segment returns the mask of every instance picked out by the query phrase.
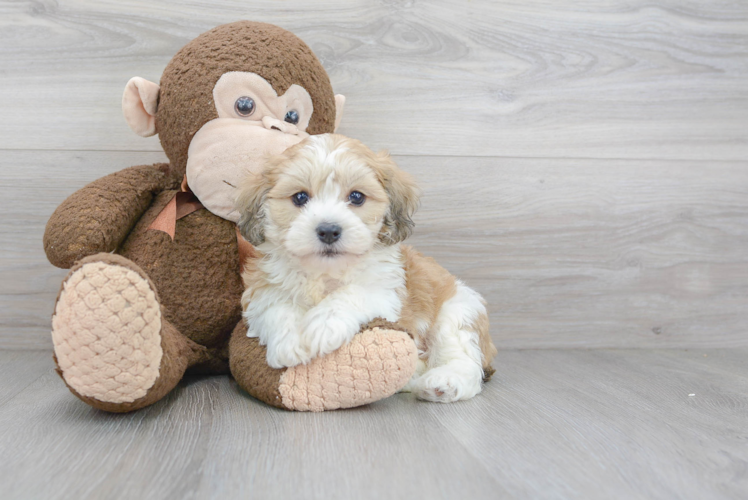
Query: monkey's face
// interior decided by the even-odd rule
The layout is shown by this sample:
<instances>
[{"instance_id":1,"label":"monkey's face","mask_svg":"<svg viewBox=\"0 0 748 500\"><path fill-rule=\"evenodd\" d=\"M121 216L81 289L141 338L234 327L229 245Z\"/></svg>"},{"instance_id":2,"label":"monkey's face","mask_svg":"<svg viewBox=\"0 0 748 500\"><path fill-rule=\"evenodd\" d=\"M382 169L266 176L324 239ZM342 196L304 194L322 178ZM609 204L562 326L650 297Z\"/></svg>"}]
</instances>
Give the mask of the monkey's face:
<instances>
[{"instance_id":1,"label":"monkey's face","mask_svg":"<svg viewBox=\"0 0 748 500\"><path fill-rule=\"evenodd\" d=\"M213 95L218 117L204 124L193 138L189 146L186 172L188 185L200 200L211 212L224 218L236 222L239 216L234 207L236 188L243 177L250 173L255 174L259 172L263 160L266 156L279 154L309 135L305 132L313 112L312 100L307 91L298 85L291 85L285 93L279 96L268 82L259 75L248 72L227 72L219 79L214 88Z\"/></svg>"},{"instance_id":2,"label":"monkey's face","mask_svg":"<svg viewBox=\"0 0 748 500\"><path fill-rule=\"evenodd\" d=\"M329 79L322 66L306 44L290 32L269 24L241 21L217 27L197 37L177 53L165 69L159 85L136 76L128 82L123 97L123 112L130 127L143 137L158 134L165 152L170 159L170 175L179 180L185 177L190 188L209 211L235 222L239 217L233 209L237 183L248 173L256 172L264 157L280 153L308 135L333 132L341 119L344 97L333 94Z\"/></svg>"}]
</instances>

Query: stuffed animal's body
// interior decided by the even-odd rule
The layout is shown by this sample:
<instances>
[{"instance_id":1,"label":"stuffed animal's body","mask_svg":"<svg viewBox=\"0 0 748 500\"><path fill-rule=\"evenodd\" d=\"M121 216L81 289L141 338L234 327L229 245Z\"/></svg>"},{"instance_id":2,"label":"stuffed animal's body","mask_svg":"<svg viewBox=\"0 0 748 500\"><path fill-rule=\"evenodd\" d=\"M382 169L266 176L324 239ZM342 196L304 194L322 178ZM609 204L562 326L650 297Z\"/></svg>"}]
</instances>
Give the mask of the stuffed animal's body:
<instances>
[{"instance_id":1,"label":"stuffed animal's body","mask_svg":"<svg viewBox=\"0 0 748 500\"><path fill-rule=\"evenodd\" d=\"M307 365L275 370L266 365L264 346L248 336L241 318L241 258L254 250L237 234L231 189L239 176L250 175L265 154L280 152L309 134L333 132L343 101L334 97L325 71L305 44L287 31L262 23L238 22L211 30L186 45L165 69L160 86L135 77L128 83L122 106L131 128L142 135L158 133L170 163L127 168L93 182L68 198L51 217L45 233L45 250L51 263L71 270L62 287L53 316L52 333L58 370L72 392L93 407L116 412L131 411L156 402L173 389L188 369L208 373L231 373L242 388L267 403L286 409L317 410L356 406L386 397L404 386L415 370L416 350L411 338L396 326L380 322L366 326L350 344Z\"/></svg>"}]
</instances>

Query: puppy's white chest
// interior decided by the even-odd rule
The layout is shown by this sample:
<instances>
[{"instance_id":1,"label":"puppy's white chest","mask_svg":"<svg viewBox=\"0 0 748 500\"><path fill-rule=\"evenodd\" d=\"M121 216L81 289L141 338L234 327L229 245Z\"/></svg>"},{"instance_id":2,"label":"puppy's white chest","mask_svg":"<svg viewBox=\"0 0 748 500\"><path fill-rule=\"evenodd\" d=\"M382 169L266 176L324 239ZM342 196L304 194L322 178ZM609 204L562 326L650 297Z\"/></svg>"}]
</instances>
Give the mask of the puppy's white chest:
<instances>
[{"instance_id":1,"label":"puppy's white chest","mask_svg":"<svg viewBox=\"0 0 748 500\"><path fill-rule=\"evenodd\" d=\"M335 291L340 288L344 284L340 280L330 277L323 280L324 293L327 295Z\"/></svg>"},{"instance_id":2,"label":"puppy's white chest","mask_svg":"<svg viewBox=\"0 0 748 500\"><path fill-rule=\"evenodd\" d=\"M330 277L323 277L307 282L305 294L309 302L308 306L313 307L319 304L323 299L343 286L343 283L338 279Z\"/></svg>"}]
</instances>

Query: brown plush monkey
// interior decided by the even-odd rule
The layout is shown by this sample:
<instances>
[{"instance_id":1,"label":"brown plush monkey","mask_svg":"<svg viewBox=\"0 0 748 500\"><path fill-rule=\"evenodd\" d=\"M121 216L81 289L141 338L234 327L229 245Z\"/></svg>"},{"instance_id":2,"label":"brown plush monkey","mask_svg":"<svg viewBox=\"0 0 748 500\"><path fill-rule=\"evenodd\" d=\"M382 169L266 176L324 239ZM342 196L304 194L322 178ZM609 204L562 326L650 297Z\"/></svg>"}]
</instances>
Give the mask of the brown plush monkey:
<instances>
[{"instance_id":1,"label":"brown plush monkey","mask_svg":"<svg viewBox=\"0 0 748 500\"><path fill-rule=\"evenodd\" d=\"M333 132L342 113L343 96L334 96L327 74L309 48L296 36L276 26L245 21L220 26L191 41L174 56L162 75L160 86L137 77L128 82L123 98L123 111L130 127L142 136L157 134L171 163L127 168L88 184L60 205L47 224L43 245L51 264L71 270L60 291L52 321L52 334L58 371L73 394L94 407L113 412L133 411L158 401L175 387L186 371L232 374L242 388L264 402L284 409L318 410L358 406L386 397L403 387L415 371L416 349L409 335L384 322L367 325L351 344L309 364L278 370L267 367L264 348L247 336L240 309L241 292L240 257L254 251L237 233L233 205L235 185L241 177L257 169L264 155L278 153L310 134Z\"/></svg>"}]
</instances>

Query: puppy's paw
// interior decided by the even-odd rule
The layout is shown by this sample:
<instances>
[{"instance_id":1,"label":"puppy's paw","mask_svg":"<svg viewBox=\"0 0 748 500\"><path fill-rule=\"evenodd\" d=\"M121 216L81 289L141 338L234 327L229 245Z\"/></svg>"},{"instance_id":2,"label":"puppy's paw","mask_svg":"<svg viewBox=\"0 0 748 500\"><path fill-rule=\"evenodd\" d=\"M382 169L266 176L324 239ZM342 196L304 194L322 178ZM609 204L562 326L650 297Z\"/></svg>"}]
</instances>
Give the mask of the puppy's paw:
<instances>
[{"instance_id":1,"label":"puppy's paw","mask_svg":"<svg viewBox=\"0 0 748 500\"><path fill-rule=\"evenodd\" d=\"M420 399L435 402L447 403L472 398L481 391L481 379L475 377L467 376L454 370L447 366L442 366L430 370L416 380L412 382L410 389Z\"/></svg>"},{"instance_id":2,"label":"puppy's paw","mask_svg":"<svg viewBox=\"0 0 748 500\"><path fill-rule=\"evenodd\" d=\"M360 326L357 320L341 314L336 314L328 309L312 309L307 313L302 323L302 342L309 351L313 357L319 356L331 353L350 341L359 330Z\"/></svg>"},{"instance_id":3,"label":"puppy's paw","mask_svg":"<svg viewBox=\"0 0 748 500\"><path fill-rule=\"evenodd\" d=\"M301 343L298 335L288 336L280 340L268 343L267 348L267 355L266 357L268 365L273 368L286 368L309 363L313 357L307 348Z\"/></svg>"}]
</instances>

